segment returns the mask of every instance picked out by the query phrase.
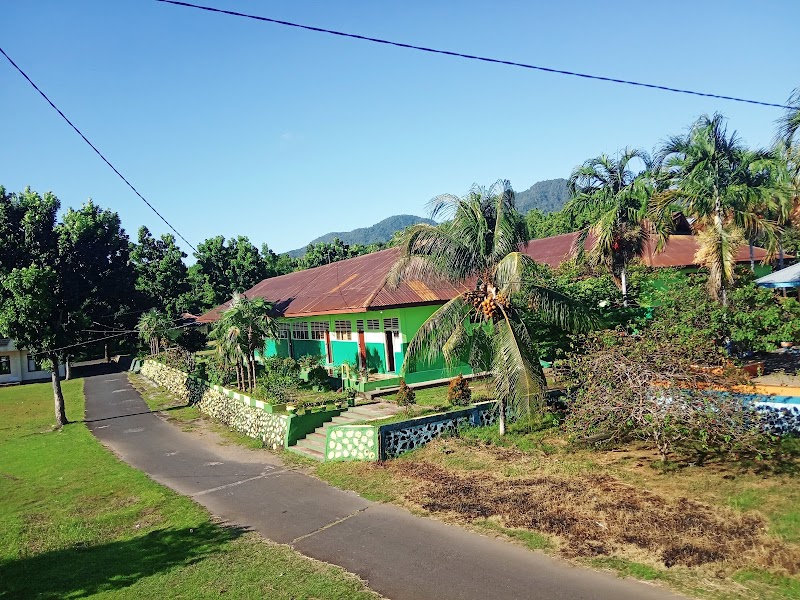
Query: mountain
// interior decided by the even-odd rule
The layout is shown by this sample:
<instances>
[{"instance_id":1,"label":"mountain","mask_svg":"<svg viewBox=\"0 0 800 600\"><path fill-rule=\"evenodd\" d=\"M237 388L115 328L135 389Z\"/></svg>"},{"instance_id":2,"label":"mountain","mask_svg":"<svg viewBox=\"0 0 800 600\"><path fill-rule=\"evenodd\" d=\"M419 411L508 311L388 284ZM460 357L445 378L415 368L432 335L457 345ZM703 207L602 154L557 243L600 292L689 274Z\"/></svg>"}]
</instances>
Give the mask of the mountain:
<instances>
[{"instance_id":1,"label":"mountain","mask_svg":"<svg viewBox=\"0 0 800 600\"><path fill-rule=\"evenodd\" d=\"M567 180L562 178L547 180L537 182L528 189L524 191L516 193L516 198L517 208L521 214L525 214L532 209L536 208L540 210L544 213L556 212L562 208L569 198L569 194L567 188Z\"/></svg>"},{"instance_id":2,"label":"mountain","mask_svg":"<svg viewBox=\"0 0 800 600\"><path fill-rule=\"evenodd\" d=\"M389 241L394 233L411 225L419 223L436 224L433 220L411 215L396 215L385 219L369 227L355 229L348 232L331 232L312 240L311 245L323 242L330 242L338 238L348 245L357 244L367 245L374 243ZM287 252L291 257L296 258L305 254L307 244L302 248Z\"/></svg>"}]
</instances>

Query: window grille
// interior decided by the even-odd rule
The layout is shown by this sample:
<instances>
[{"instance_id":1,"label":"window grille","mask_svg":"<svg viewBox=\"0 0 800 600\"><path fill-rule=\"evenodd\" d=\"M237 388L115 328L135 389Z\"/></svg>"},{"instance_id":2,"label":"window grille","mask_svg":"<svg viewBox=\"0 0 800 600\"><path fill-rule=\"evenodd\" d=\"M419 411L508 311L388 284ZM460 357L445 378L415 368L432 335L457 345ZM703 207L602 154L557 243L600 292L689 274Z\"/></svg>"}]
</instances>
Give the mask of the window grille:
<instances>
[{"instance_id":1,"label":"window grille","mask_svg":"<svg viewBox=\"0 0 800 600\"><path fill-rule=\"evenodd\" d=\"M336 336L338 340L352 340L352 323L349 321L339 320L335 320L335 328Z\"/></svg>"},{"instance_id":2,"label":"window grille","mask_svg":"<svg viewBox=\"0 0 800 600\"><path fill-rule=\"evenodd\" d=\"M368 331L380 331L380 320L378 319L367 319L366 323L366 327Z\"/></svg>"},{"instance_id":3,"label":"window grille","mask_svg":"<svg viewBox=\"0 0 800 600\"><path fill-rule=\"evenodd\" d=\"M356 323L356 330L360 333L365 331L364 326L364 320L357 320Z\"/></svg>"},{"instance_id":4,"label":"window grille","mask_svg":"<svg viewBox=\"0 0 800 600\"><path fill-rule=\"evenodd\" d=\"M290 325L287 323L278 323L278 339L288 339L290 331Z\"/></svg>"},{"instance_id":5,"label":"window grille","mask_svg":"<svg viewBox=\"0 0 800 600\"><path fill-rule=\"evenodd\" d=\"M399 318L385 318L384 321L384 329L387 331L399 332Z\"/></svg>"},{"instance_id":6,"label":"window grille","mask_svg":"<svg viewBox=\"0 0 800 600\"><path fill-rule=\"evenodd\" d=\"M318 340L325 340L325 334L329 329L329 322L315 322L313 321L310 323L311 327L311 339Z\"/></svg>"},{"instance_id":7,"label":"window grille","mask_svg":"<svg viewBox=\"0 0 800 600\"><path fill-rule=\"evenodd\" d=\"M293 339L304 340L310 339L309 336L308 322L292 322L292 335Z\"/></svg>"}]
</instances>

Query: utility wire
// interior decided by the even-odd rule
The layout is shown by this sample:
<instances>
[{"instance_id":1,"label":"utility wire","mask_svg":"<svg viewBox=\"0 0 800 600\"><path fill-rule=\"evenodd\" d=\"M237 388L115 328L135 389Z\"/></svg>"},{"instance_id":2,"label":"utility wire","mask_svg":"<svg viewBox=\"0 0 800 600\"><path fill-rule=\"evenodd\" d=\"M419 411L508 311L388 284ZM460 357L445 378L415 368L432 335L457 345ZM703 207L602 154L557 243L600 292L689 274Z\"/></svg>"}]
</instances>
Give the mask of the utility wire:
<instances>
[{"instance_id":1,"label":"utility wire","mask_svg":"<svg viewBox=\"0 0 800 600\"><path fill-rule=\"evenodd\" d=\"M89 146L156 215L182 240L193 250L197 253L197 249L168 221L159 212L120 172L96 147L65 115L50 99L10 57L0 46L0 51L11 64L31 85Z\"/></svg>"},{"instance_id":2,"label":"utility wire","mask_svg":"<svg viewBox=\"0 0 800 600\"><path fill-rule=\"evenodd\" d=\"M670 92L732 101L776 108L792 109L786 105L711 93L707 93L649 83L620 79L565 70L457 52L432 48L394 41L338 31L244 13L188 3L175 0L155 0L158 2L251 19L317 32L424 52L510 66L587 79L647 88Z\"/></svg>"}]
</instances>

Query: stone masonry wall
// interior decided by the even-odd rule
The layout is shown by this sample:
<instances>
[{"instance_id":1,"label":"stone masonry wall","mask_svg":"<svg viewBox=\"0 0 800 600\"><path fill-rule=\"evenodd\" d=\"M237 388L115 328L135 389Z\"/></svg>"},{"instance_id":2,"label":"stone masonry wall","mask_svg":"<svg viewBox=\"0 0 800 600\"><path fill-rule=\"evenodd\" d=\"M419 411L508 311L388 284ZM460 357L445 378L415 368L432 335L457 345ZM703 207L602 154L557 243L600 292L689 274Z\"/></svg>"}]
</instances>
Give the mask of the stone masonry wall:
<instances>
[{"instance_id":1,"label":"stone masonry wall","mask_svg":"<svg viewBox=\"0 0 800 600\"><path fill-rule=\"evenodd\" d=\"M233 429L250 437L262 440L265 446L273 448L283 447L288 427L288 416L265 412L259 404L264 404L244 395L190 376L185 373L152 360L145 360L141 370L141 374L182 399L189 404L197 406L201 412Z\"/></svg>"}]
</instances>

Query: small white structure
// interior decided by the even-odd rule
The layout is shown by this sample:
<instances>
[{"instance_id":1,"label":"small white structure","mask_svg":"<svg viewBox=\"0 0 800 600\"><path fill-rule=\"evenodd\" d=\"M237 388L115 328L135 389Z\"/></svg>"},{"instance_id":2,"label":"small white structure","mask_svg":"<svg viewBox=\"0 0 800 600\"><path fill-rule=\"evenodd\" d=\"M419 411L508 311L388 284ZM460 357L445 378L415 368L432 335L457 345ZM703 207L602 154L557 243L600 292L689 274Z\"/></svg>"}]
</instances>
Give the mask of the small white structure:
<instances>
[{"instance_id":1,"label":"small white structure","mask_svg":"<svg viewBox=\"0 0 800 600\"><path fill-rule=\"evenodd\" d=\"M0 338L0 384L16 383L32 381L38 381L50 379L51 375L50 371L42 369L39 356L29 356L28 351L24 349L17 349L13 340L6 338ZM59 367L59 372L62 378L65 376L65 367L62 363Z\"/></svg>"}]
</instances>

